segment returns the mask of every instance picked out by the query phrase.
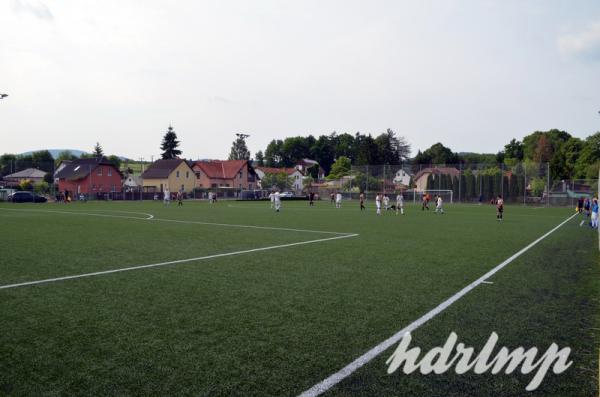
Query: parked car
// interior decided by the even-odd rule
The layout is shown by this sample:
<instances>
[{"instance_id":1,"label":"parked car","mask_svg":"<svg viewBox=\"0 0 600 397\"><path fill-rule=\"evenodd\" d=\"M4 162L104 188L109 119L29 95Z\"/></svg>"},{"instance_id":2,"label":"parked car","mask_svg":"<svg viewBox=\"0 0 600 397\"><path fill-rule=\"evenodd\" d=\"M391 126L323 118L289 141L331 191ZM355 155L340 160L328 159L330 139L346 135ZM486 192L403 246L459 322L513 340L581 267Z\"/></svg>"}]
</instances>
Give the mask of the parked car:
<instances>
[{"instance_id":1,"label":"parked car","mask_svg":"<svg viewBox=\"0 0 600 397\"><path fill-rule=\"evenodd\" d=\"M294 197L294 194L292 192L288 191L280 193L280 197L283 198L289 198Z\"/></svg>"},{"instance_id":2,"label":"parked car","mask_svg":"<svg viewBox=\"0 0 600 397\"><path fill-rule=\"evenodd\" d=\"M18 191L8 196L8 202L19 203L31 202L40 203L44 203L48 201L45 197L37 195L31 192L25 191Z\"/></svg>"}]
</instances>

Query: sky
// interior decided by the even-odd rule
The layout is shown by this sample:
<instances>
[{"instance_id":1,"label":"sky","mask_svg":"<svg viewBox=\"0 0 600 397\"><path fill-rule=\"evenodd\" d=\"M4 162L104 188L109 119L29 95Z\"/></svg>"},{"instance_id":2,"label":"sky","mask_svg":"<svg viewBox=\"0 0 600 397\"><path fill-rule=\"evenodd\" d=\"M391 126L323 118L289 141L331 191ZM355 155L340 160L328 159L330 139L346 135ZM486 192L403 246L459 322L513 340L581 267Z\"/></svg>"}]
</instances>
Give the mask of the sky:
<instances>
[{"instance_id":1,"label":"sky","mask_svg":"<svg viewBox=\"0 0 600 397\"><path fill-rule=\"evenodd\" d=\"M175 1L153 0L1 0L0 5L0 93L10 94L0 101L0 153L14 153L47 148L70 148L90 151L98 141L106 153L147 160L159 157L161 140L170 123L178 134L184 158L227 158L235 133L249 133L248 144L251 154L264 149L270 140L299 135L356 132L378 134L390 128L411 142L413 155L439 141L455 151L498 152L512 138L519 139L536 130L558 128L582 138L600 129L600 1L509 0L436 1L272 0Z\"/></svg>"}]
</instances>

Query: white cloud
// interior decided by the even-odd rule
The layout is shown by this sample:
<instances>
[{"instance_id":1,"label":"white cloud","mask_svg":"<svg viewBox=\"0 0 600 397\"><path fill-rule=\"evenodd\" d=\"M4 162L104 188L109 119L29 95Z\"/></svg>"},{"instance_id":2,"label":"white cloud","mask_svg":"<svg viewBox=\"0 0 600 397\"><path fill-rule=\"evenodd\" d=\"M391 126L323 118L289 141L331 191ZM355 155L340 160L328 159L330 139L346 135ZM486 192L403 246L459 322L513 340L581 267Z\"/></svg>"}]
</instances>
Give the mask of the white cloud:
<instances>
[{"instance_id":1,"label":"white cloud","mask_svg":"<svg viewBox=\"0 0 600 397\"><path fill-rule=\"evenodd\" d=\"M595 60L600 60L600 23L597 23L590 26L585 30L575 33L571 33L565 34L558 38L558 46L560 53L564 56Z\"/></svg>"},{"instance_id":2,"label":"white cloud","mask_svg":"<svg viewBox=\"0 0 600 397\"><path fill-rule=\"evenodd\" d=\"M53 20L53 15L50 10L48 6L42 2L38 0L13 0L13 9L16 13L21 14L29 14L34 16L40 19L49 20Z\"/></svg>"}]
</instances>

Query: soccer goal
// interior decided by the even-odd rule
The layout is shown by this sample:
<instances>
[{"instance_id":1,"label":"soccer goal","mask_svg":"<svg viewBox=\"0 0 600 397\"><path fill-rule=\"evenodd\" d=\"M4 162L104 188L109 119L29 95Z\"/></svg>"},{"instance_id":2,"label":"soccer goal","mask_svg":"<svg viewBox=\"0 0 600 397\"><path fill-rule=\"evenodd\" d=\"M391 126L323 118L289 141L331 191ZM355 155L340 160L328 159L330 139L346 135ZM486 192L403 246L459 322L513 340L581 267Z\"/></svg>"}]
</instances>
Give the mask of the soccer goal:
<instances>
[{"instance_id":1,"label":"soccer goal","mask_svg":"<svg viewBox=\"0 0 600 397\"><path fill-rule=\"evenodd\" d=\"M436 196L441 196L443 201L446 203L453 203L453 190L436 189L427 190L421 191L413 190L413 202L416 203L422 201L424 195L429 194L431 201Z\"/></svg>"}]
</instances>

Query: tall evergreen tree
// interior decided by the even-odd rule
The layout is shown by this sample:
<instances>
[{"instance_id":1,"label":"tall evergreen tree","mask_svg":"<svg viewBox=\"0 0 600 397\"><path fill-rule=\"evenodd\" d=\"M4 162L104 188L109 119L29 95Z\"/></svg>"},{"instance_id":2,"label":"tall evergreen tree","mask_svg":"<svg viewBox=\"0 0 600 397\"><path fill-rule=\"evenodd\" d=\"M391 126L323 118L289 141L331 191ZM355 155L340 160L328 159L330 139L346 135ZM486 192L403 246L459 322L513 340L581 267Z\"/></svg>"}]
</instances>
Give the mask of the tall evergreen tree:
<instances>
[{"instance_id":1,"label":"tall evergreen tree","mask_svg":"<svg viewBox=\"0 0 600 397\"><path fill-rule=\"evenodd\" d=\"M103 157L104 153L102 148L98 141L93 149L93 156L97 158L99 158Z\"/></svg>"},{"instance_id":2,"label":"tall evergreen tree","mask_svg":"<svg viewBox=\"0 0 600 397\"><path fill-rule=\"evenodd\" d=\"M246 143L246 139L250 135L239 133L236 134L237 138L233 143L229 156L229 160L250 160L250 153L247 147Z\"/></svg>"},{"instance_id":3,"label":"tall evergreen tree","mask_svg":"<svg viewBox=\"0 0 600 397\"><path fill-rule=\"evenodd\" d=\"M171 125L169 125L168 130L163 139L161 146L161 150L163 151L161 155L163 159L172 159L176 158L181 155L181 151L177 149L177 148L181 142L177 140L177 136Z\"/></svg>"}]
</instances>

